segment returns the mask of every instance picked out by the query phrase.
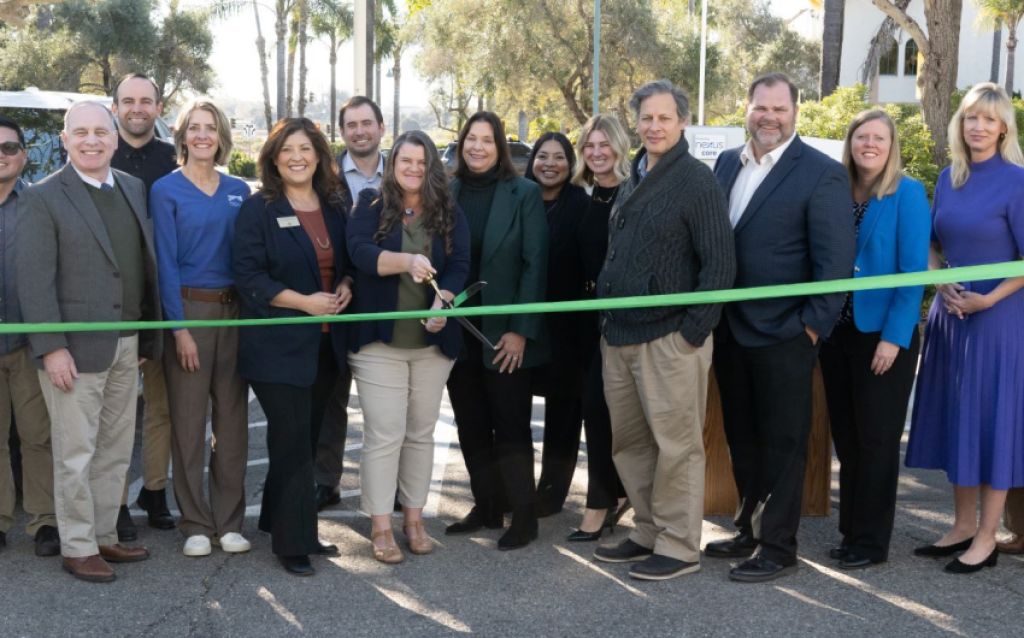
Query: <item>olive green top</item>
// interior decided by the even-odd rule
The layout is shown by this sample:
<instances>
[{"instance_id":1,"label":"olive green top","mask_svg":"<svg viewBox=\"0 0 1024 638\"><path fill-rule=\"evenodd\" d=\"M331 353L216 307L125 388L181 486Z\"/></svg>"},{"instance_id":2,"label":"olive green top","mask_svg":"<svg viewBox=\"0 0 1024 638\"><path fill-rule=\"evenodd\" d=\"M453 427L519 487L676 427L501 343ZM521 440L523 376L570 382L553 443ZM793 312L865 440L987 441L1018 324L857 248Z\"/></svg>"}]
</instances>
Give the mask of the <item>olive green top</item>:
<instances>
[{"instance_id":1,"label":"olive green top","mask_svg":"<svg viewBox=\"0 0 1024 638\"><path fill-rule=\"evenodd\" d=\"M86 184L86 189L101 217L110 239L120 276L122 287L121 321L136 321L142 318L142 306L145 288L145 268L143 236L135 215L119 187L102 190ZM134 334L135 331L122 332L122 336Z\"/></svg>"},{"instance_id":2,"label":"olive green top","mask_svg":"<svg viewBox=\"0 0 1024 638\"><path fill-rule=\"evenodd\" d=\"M416 283L409 273L401 273L399 277L397 311L423 310L430 307L429 297L425 289L428 284ZM395 320L391 345L400 348L424 348L428 346L425 329L418 319ZM423 225L421 217L417 217L402 227L402 252L429 256L431 252L431 237Z\"/></svg>"}]
</instances>

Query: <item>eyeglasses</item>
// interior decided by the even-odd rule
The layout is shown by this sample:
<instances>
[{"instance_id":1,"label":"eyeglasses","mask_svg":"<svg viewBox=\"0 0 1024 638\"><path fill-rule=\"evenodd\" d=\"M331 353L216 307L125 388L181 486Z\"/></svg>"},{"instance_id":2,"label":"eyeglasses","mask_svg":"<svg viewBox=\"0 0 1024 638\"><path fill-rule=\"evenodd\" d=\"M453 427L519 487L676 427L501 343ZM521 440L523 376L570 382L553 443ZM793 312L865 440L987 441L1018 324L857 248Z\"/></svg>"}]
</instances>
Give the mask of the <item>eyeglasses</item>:
<instances>
[{"instance_id":1,"label":"eyeglasses","mask_svg":"<svg viewBox=\"0 0 1024 638\"><path fill-rule=\"evenodd\" d=\"M6 156L15 156L25 148L18 142L5 142L0 144L0 153Z\"/></svg>"}]
</instances>

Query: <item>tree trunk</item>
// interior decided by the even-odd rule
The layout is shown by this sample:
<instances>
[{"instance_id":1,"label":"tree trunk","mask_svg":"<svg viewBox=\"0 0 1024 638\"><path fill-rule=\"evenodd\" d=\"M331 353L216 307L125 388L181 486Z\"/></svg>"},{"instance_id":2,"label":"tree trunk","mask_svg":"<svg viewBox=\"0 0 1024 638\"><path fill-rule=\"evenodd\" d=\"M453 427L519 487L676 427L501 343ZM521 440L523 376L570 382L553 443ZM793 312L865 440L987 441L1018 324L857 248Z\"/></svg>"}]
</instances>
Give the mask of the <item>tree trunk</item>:
<instances>
[{"instance_id":1,"label":"tree trunk","mask_svg":"<svg viewBox=\"0 0 1024 638\"><path fill-rule=\"evenodd\" d=\"M393 108L393 127L392 134L394 140L400 133L400 125L401 121L400 104L401 70L401 49L397 47L393 54L393 81L394 85Z\"/></svg>"},{"instance_id":2,"label":"tree trunk","mask_svg":"<svg viewBox=\"0 0 1024 638\"><path fill-rule=\"evenodd\" d=\"M996 18L993 33L992 56L990 75L990 82L998 83L1000 73L1001 43L1002 21Z\"/></svg>"},{"instance_id":3,"label":"tree trunk","mask_svg":"<svg viewBox=\"0 0 1024 638\"><path fill-rule=\"evenodd\" d=\"M845 0L824 0L824 24L821 54L820 81L820 97L823 98L831 94L838 86L840 73L844 23L844 10Z\"/></svg>"},{"instance_id":4,"label":"tree trunk","mask_svg":"<svg viewBox=\"0 0 1024 638\"><path fill-rule=\"evenodd\" d=\"M277 54L277 65L276 110L278 119L286 118L286 87L287 83L286 68L287 9L285 0L277 0L276 4L275 29Z\"/></svg>"},{"instance_id":5,"label":"tree trunk","mask_svg":"<svg viewBox=\"0 0 1024 638\"><path fill-rule=\"evenodd\" d=\"M893 37L897 27L892 17L887 15L872 39L861 70L861 83L870 86L874 84L878 73L878 63L883 50L887 50L889 41L886 39ZM896 0L894 4L898 10L905 10L909 4L910 0Z\"/></svg>"},{"instance_id":6,"label":"tree trunk","mask_svg":"<svg viewBox=\"0 0 1024 638\"><path fill-rule=\"evenodd\" d=\"M307 34L309 18L308 5L308 0L299 0L298 5L299 10L298 33L299 65L298 94L298 104L297 109L299 117L304 117L307 103L306 86L307 73L306 62L306 56Z\"/></svg>"},{"instance_id":7,"label":"tree trunk","mask_svg":"<svg viewBox=\"0 0 1024 638\"><path fill-rule=\"evenodd\" d=\"M290 33L288 41L287 68L286 95L286 111L287 117L292 117L294 101L295 71L295 67L297 44L298 21L296 16L293 15L289 25Z\"/></svg>"},{"instance_id":8,"label":"tree trunk","mask_svg":"<svg viewBox=\"0 0 1024 638\"><path fill-rule=\"evenodd\" d=\"M920 90L923 115L935 142L933 158L937 166L945 166L948 162L948 140L947 129L951 115L951 98L957 87L959 42L962 8L962 0L935 0L926 5L927 47L921 47L918 41L919 49L925 52L922 68L918 76L918 86Z\"/></svg>"},{"instance_id":9,"label":"tree trunk","mask_svg":"<svg viewBox=\"0 0 1024 638\"><path fill-rule=\"evenodd\" d=\"M257 35L256 44L260 61L261 79L262 83L264 106L265 125L268 132L272 127L273 121L269 93L269 86L268 79L269 71L267 62L266 43L262 34L261 25L259 17L259 8L256 0L253 0L253 7L256 21Z\"/></svg>"},{"instance_id":10,"label":"tree trunk","mask_svg":"<svg viewBox=\"0 0 1024 638\"><path fill-rule=\"evenodd\" d=\"M375 95L374 86L374 76L375 52L376 48L375 43L376 4L375 0L365 0L366 6L367 23L366 28L366 79L367 83L366 96L371 98Z\"/></svg>"},{"instance_id":11,"label":"tree trunk","mask_svg":"<svg viewBox=\"0 0 1024 638\"><path fill-rule=\"evenodd\" d=\"M1008 37L1006 46L1007 50L1007 58L1005 87L1008 95L1012 97L1014 90L1015 58L1015 49L1017 44L1016 31L1016 24L1007 23Z\"/></svg>"},{"instance_id":12,"label":"tree trunk","mask_svg":"<svg viewBox=\"0 0 1024 638\"><path fill-rule=\"evenodd\" d=\"M341 122L336 122L337 112L336 70L337 62L337 50L338 46L336 30L332 30L329 38L330 52L329 58L330 70L330 116L331 120L330 133L330 139L333 144L336 140L336 131Z\"/></svg>"}]
</instances>

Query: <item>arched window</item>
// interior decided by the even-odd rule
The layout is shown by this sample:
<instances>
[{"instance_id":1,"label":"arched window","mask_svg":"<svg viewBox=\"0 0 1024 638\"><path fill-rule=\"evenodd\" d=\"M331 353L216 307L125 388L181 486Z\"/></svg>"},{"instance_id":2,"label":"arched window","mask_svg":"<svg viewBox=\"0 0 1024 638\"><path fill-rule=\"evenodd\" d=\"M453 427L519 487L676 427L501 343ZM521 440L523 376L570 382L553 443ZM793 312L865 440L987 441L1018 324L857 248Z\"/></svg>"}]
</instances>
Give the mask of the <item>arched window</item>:
<instances>
[{"instance_id":1,"label":"arched window","mask_svg":"<svg viewBox=\"0 0 1024 638\"><path fill-rule=\"evenodd\" d=\"M897 75L898 65L899 45L895 39L891 39L890 44L882 54L879 59L879 75Z\"/></svg>"},{"instance_id":2,"label":"arched window","mask_svg":"<svg viewBox=\"0 0 1024 638\"><path fill-rule=\"evenodd\" d=\"M904 76L916 76L918 69L918 47L916 43L913 39L909 39L905 45L904 52Z\"/></svg>"}]
</instances>

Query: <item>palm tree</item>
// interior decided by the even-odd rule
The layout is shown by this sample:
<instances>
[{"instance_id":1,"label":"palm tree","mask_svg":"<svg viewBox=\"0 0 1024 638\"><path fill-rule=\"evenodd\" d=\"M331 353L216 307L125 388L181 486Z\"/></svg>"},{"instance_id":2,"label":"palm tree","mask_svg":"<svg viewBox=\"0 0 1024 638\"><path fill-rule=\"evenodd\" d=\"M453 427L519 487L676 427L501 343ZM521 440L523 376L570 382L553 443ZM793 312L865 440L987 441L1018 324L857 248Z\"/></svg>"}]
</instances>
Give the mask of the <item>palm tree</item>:
<instances>
[{"instance_id":1,"label":"palm tree","mask_svg":"<svg viewBox=\"0 0 1024 638\"><path fill-rule=\"evenodd\" d=\"M980 10L983 15L995 21L1001 21L1006 27L1008 34L1006 43L1007 57L1005 87L1008 94L1013 95L1015 66L1015 50L1017 43L1016 31L1019 23L1024 16L1024 0L976 0Z\"/></svg>"},{"instance_id":2,"label":"palm tree","mask_svg":"<svg viewBox=\"0 0 1024 638\"><path fill-rule=\"evenodd\" d=\"M336 132L337 126L334 122L337 110L336 71L339 46L352 37L353 31L353 15L351 9L337 0L314 0L311 9L311 27L314 33L318 36L327 38L329 46L329 61L331 70L330 93L331 105L330 109L332 124L330 128L330 136L333 143L336 139Z\"/></svg>"},{"instance_id":3,"label":"palm tree","mask_svg":"<svg viewBox=\"0 0 1024 638\"><path fill-rule=\"evenodd\" d=\"M821 56L820 79L820 96L823 98L832 93L838 86L840 73L844 24L844 10L845 0L812 0L812 6L824 9L824 23Z\"/></svg>"},{"instance_id":4,"label":"palm tree","mask_svg":"<svg viewBox=\"0 0 1024 638\"><path fill-rule=\"evenodd\" d=\"M261 8L270 9L266 5L256 0L251 0L251 5L253 9L256 23L257 37L255 42L260 60L261 78L264 102L264 114L267 130L269 131L274 121L269 94L269 71L267 62L266 41L263 35L259 12ZM209 7L210 15L215 18L222 18L236 13L244 9L250 4L249 0L218 0Z\"/></svg>"}]
</instances>

